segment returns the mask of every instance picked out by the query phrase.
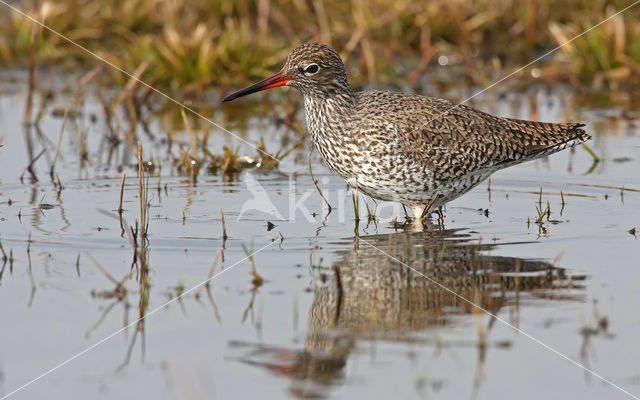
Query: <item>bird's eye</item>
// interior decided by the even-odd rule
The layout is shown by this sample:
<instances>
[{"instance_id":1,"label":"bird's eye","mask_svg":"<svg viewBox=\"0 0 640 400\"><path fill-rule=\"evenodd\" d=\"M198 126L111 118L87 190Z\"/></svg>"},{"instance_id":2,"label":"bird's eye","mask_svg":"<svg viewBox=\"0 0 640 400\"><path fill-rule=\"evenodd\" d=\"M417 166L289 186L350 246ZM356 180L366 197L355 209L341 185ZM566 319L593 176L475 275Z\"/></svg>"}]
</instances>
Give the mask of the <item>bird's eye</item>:
<instances>
[{"instance_id":1,"label":"bird's eye","mask_svg":"<svg viewBox=\"0 0 640 400\"><path fill-rule=\"evenodd\" d=\"M320 68L317 64L313 63L313 64L308 65L304 70L305 75L312 75L318 72Z\"/></svg>"}]
</instances>

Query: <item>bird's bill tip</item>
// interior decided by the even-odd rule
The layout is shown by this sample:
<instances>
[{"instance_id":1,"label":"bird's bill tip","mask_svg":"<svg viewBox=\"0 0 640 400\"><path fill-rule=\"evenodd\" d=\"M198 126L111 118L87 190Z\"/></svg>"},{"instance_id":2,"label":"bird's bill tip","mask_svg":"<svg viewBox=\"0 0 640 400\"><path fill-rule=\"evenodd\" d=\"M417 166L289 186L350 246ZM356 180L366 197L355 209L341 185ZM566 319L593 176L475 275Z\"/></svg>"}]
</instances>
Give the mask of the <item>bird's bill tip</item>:
<instances>
[{"instance_id":1,"label":"bird's bill tip","mask_svg":"<svg viewBox=\"0 0 640 400\"><path fill-rule=\"evenodd\" d=\"M285 85L292 80L286 77L280 72L272 76L254 84L248 87L235 92L228 95L223 99L223 102L227 102L246 95L260 91Z\"/></svg>"}]
</instances>

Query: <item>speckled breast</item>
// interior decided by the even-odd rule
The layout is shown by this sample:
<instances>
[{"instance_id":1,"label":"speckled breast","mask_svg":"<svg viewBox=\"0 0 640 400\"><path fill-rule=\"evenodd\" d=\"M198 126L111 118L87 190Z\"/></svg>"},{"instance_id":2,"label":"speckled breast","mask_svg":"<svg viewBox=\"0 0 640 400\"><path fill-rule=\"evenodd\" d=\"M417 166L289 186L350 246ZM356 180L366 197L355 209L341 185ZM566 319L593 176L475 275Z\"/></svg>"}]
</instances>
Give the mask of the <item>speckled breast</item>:
<instances>
[{"instance_id":1,"label":"speckled breast","mask_svg":"<svg viewBox=\"0 0 640 400\"><path fill-rule=\"evenodd\" d=\"M314 145L329 168L345 179L349 185L374 198L387 201L395 201L408 205L426 205L436 194L439 194L438 206L461 195L482 181L491 174L478 173L466 175L459 179L443 181L434 179L433 173L425 166L403 152L401 146L394 140L393 127L379 127L374 131L359 130L356 124L349 120L348 116L340 116L332 110L331 103L326 102L309 104L305 102L307 128Z\"/></svg>"}]
</instances>

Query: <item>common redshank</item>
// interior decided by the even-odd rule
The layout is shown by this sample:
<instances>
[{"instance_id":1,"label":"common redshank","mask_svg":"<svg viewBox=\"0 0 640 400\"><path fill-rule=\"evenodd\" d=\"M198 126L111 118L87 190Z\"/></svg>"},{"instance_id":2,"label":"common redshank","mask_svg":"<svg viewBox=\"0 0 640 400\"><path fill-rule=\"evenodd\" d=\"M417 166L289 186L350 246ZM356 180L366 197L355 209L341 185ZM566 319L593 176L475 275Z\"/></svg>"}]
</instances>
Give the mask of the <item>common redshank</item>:
<instances>
[{"instance_id":1,"label":"common redshank","mask_svg":"<svg viewBox=\"0 0 640 400\"><path fill-rule=\"evenodd\" d=\"M412 208L415 217L421 218L430 211L464 194L496 171L509 166L548 155L591 139L580 123L548 123L497 117L465 105L438 98L388 91L354 91L349 84L344 64L338 53L327 45L315 43L303 43L290 53L281 71L270 77L225 97L224 102L252 93L281 86L295 87L303 94L307 129L315 147L330 168L346 180L348 184L374 198L399 202Z\"/></svg>"}]
</instances>

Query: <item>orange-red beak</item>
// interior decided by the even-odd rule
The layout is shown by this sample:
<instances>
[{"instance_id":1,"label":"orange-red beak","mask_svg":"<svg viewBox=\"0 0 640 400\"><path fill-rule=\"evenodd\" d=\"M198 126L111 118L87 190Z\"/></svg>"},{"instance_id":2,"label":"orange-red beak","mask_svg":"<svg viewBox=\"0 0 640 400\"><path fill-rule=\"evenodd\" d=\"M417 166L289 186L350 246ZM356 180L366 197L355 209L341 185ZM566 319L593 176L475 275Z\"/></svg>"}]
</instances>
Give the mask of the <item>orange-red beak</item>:
<instances>
[{"instance_id":1,"label":"orange-red beak","mask_svg":"<svg viewBox=\"0 0 640 400\"><path fill-rule=\"evenodd\" d=\"M227 102L246 95L260 91L277 87L282 86L286 84L291 80L283 75L282 72L280 72L268 78L254 84L248 87L228 95L223 100L223 102Z\"/></svg>"}]
</instances>

